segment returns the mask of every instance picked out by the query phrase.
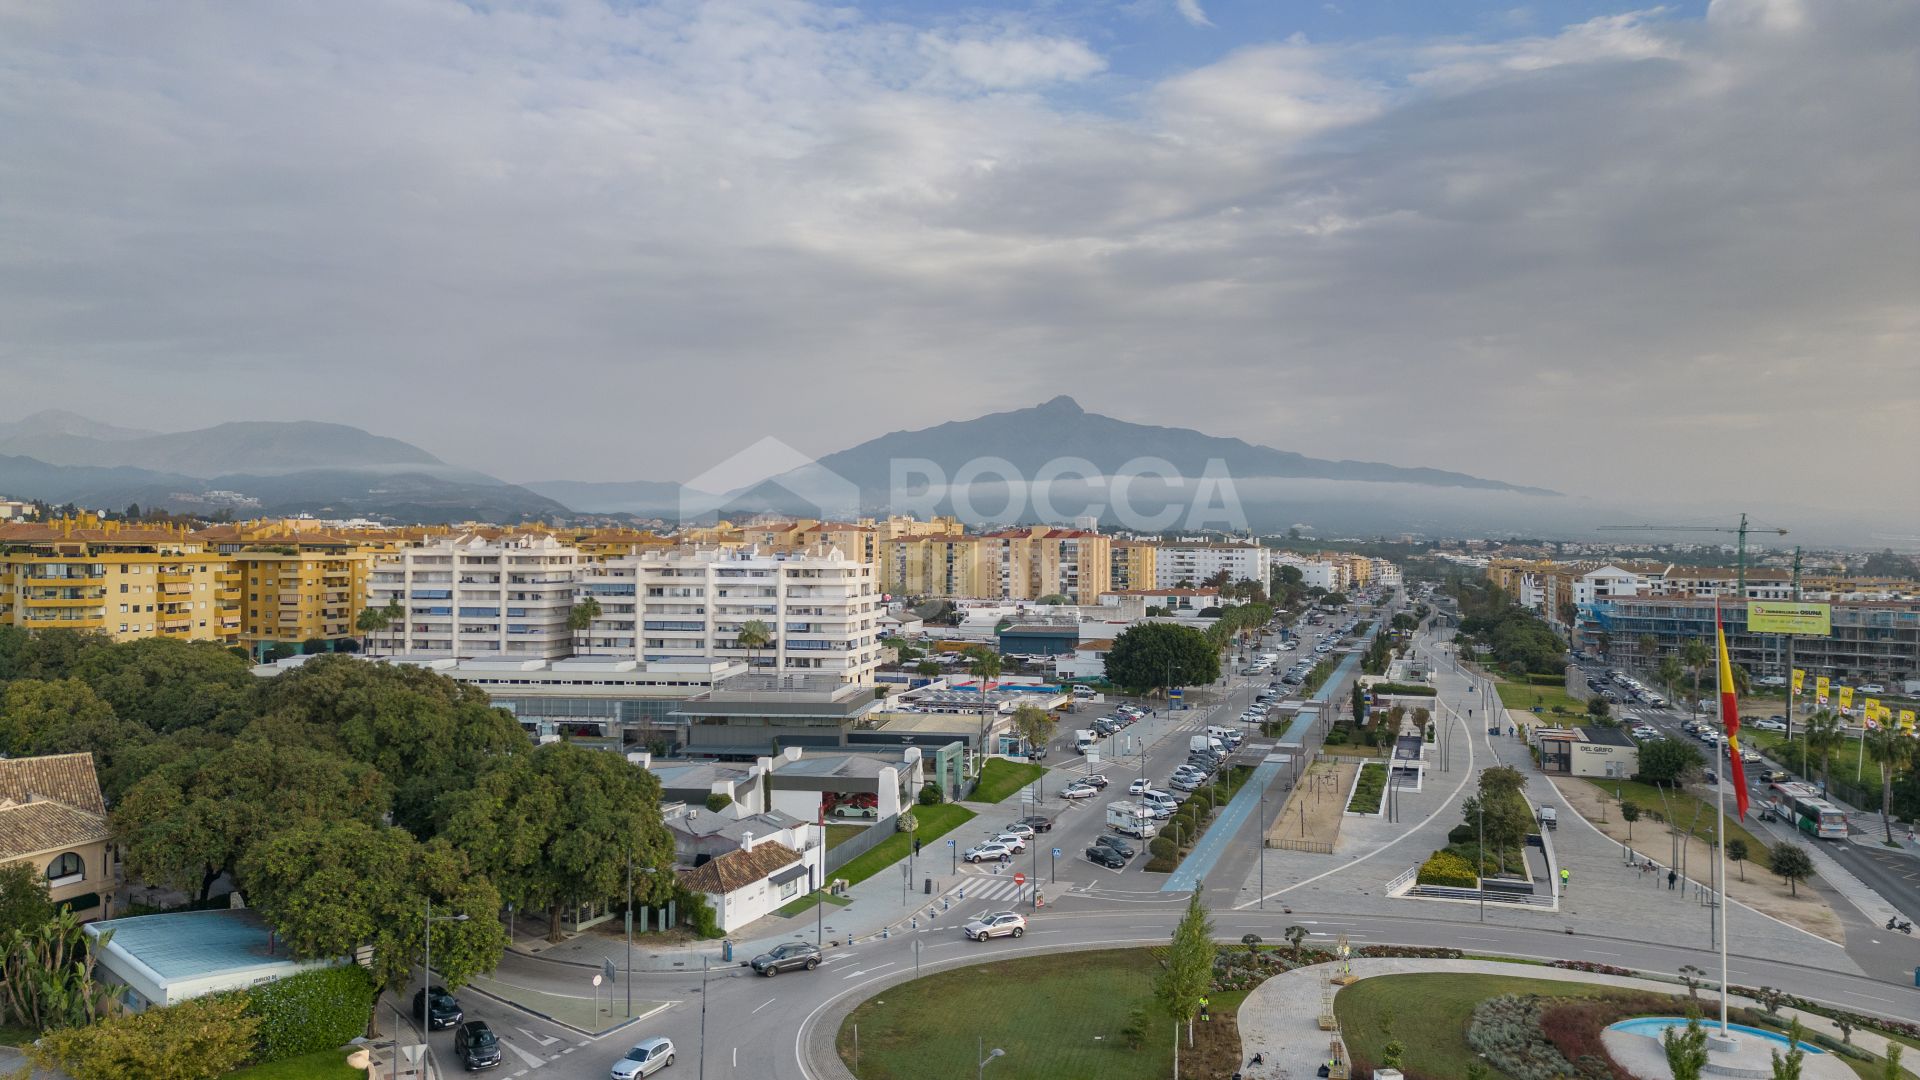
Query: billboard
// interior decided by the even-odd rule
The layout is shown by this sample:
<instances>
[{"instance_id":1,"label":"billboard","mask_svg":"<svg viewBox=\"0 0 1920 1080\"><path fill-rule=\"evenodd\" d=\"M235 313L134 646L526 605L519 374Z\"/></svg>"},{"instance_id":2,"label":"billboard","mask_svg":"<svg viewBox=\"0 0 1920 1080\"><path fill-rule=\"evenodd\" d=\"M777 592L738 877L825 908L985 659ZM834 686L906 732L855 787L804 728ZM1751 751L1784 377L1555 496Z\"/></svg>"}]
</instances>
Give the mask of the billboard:
<instances>
[{"instance_id":1,"label":"billboard","mask_svg":"<svg viewBox=\"0 0 1920 1080\"><path fill-rule=\"evenodd\" d=\"M1816 636L1831 636L1831 606L1825 603L1789 602L1756 602L1748 604L1747 621L1748 630L1753 632Z\"/></svg>"}]
</instances>

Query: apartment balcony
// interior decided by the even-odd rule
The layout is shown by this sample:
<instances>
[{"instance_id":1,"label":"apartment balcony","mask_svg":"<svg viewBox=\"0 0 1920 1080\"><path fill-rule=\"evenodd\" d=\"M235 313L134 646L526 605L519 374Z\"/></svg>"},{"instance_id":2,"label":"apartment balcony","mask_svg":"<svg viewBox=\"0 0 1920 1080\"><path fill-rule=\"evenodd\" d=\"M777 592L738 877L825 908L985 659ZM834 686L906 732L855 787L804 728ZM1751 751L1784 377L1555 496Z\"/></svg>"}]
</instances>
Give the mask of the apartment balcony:
<instances>
[{"instance_id":1,"label":"apartment balcony","mask_svg":"<svg viewBox=\"0 0 1920 1080\"><path fill-rule=\"evenodd\" d=\"M168 584L192 584L192 573L184 571L162 571L157 574L158 581L163 585Z\"/></svg>"},{"instance_id":2,"label":"apartment balcony","mask_svg":"<svg viewBox=\"0 0 1920 1080\"><path fill-rule=\"evenodd\" d=\"M67 577L57 577L27 573L20 575L17 579L18 584L33 586L40 585L66 587L104 587L106 583L105 574ZM15 581L14 577L0 578L0 584Z\"/></svg>"},{"instance_id":3,"label":"apartment balcony","mask_svg":"<svg viewBox=\"0 0 1920 1080\"><path fill-rule=\"evenodd\" d=\"M99 614L39 614L24 612L26 624L31 628L105 629L105 617Z\"/></svg>"},{"instance_id":4,"label":"apartment balcony","mask_svg":"<svg viewBox=\"0 0 1920 1080\"><path fill-rule=\"evenodd\" d=\"M242 598L242 590L237 587L223 587L215 591L215 598L224 603L230 603L239 602Z\"/></svg>"},{"instance_id":5,"label":"apartment balcony","mask_svg":"<svg viewBox=\"0 0 1920 1080\"><path fill-rule=\"evenodd\" d=\"M104 601L106 594L102 591L91 595L71 596L60 595L48 596L28 595L22 598L26 607L30 608L53 607L100 607Z\"/></svg>"}]
</instances>

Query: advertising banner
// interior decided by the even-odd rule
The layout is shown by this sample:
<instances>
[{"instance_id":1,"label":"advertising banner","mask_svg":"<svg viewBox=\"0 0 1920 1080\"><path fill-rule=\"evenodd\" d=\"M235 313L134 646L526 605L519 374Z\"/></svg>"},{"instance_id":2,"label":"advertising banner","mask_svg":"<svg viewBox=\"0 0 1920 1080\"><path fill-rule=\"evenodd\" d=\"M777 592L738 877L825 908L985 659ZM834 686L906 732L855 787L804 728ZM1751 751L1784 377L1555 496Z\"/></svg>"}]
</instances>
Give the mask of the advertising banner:
<instances>
[{"instance_id":1,"label":"advertising banner","mask_svg":"<svg viewBox=\"0 0 1920 1080\"><path fill-rule=\"evenodd\" d=\"M1804 687L1805 670L1796 668L1791 672L1791 684L1792 692L1797 695L1803 691Z\"/></svg>"},{"instance_id":2,"label":"advertising banner","mask_svg":"<svg viewBox=\"0 0 1920 1080\"><path fill-rule=\"evenodd\" d=\"M1794 602L1756 602L1748 604L1747 627L1752 632L1815 636L1831 636L1831 606L1826 603Z\"/></svg>"},{"instance_id":3,"label":"advertising banner","mask_svg":"<svg viewBox=\"0 0 1920 1080\"><path fill-rule=\"evenodd\" d=\"M1838 706L1840 713L1846 714L1851 712L1853 702L1854 688L1850 686L1842 686L1837 688Z\"/></svg>"}]
</instances>

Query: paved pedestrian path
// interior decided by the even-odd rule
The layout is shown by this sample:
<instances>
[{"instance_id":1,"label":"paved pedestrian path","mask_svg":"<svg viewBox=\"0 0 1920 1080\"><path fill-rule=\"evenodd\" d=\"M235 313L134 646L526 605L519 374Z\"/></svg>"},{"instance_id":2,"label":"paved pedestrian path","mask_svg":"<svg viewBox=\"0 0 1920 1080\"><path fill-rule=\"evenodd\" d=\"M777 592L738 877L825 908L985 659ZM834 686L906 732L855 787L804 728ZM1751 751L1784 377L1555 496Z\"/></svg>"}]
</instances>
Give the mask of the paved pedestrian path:
<instances>
[{"instance_id":1,"label":"paved pedestrian path","mask_svg":"<svg viewBox=\"0 0 1920 1080\"><path fill-rule=\"evenodd\" d=\"M1242 1003L1237 1018L1242 1040L1241 1061L1247 1064L1256 1053L1263 1057L1262 1065L1244 1065L1243 1080L1308 1080L1325 1061L1330 1035L1317 1025L1334 965L1324 964L1298 969L1275 976L1254 989ZM1597 984L1672 994L1682 989L1674 982L1634 976L1617 976L1492 961L1383 958L1352 960L1351 971L1359 979L1417 973L1464 973L1503 975L1511 977ZM1826 1018L1785 1008L1780 1015L1787 1019L1799 1014L1807 1030L1840 1039L1839 1029ZM1851 1041L1872 1053L1883 1056L1887 1041L1884 1037L1855 1030ZM1735 995L1734 1006L1757 1007L1757 1003Z\"/></svg>"}]
</instances>

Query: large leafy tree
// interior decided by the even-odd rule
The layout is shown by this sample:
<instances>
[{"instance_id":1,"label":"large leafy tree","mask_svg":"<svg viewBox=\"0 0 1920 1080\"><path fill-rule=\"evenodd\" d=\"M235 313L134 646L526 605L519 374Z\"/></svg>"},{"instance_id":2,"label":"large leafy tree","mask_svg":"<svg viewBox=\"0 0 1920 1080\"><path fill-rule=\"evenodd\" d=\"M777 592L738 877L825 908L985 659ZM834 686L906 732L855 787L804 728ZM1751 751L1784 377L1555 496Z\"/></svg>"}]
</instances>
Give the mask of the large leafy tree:
<instances>
[{"instance_id":1,"label":"large leafy tree","mask_svg":"<svg viewBox=\"0 0 1920 1080\"><path fill-rule=\"evenodd\" d=\"M1017 707L1012 717L1012 727L1030 747L1045 748L1050 741L1056 726L1056 717L1046 710L1032 705L1022 705Z\"/></svg>"},{"instance_id":2,"label":"large leafy tree","mask_svg":"<svg viewBox=\"0 0 1920 1080\"><path fill-rule=\"evenodd\" d=\"M1657 785L1678 785L1704 764L1701 754L1692 745L1668 739L1658 739L1641 743L1638 753L1638 780Z\"/></svg>"},{"instance_id":3,"label":"large leafy tree","mask_svg":"<svg viewBox=\"0 0 1920 1080\"><path fill-rule=\"evenodd\" d=\"M50 901L45 876L32 864L26 861L0 866L0 942L6 941L12 931L33 929L42 925L52 918L54 909Z\"/></svg>"},{"instance_id":4,"label":"large leafy tree","mask_svg":"<svg viewBox=\"0 0 1920 1080\"><path fill-rule=\"evenodd\" d=\"M468 790L449 796L443 805L443 835L472 856L478 868L490 876L505 900L522 909L546 909L553 932L558 933L560 908L567 903L607 900L623 895L629 857L636 868L655 870L635 877L636 895L658 904L671 897L671 838L660 821L658 780L619 756L554 742L505 761L477 778Z\"/></svg>"},{"instance_id":5,"label":"large leafy tree","mask_svg":"<svg viewBox=\"0 0 1920 1080\"><path fill-rule=\"evenodd\" d=\"M403 829L356 820L312 821L278 833L249 852L240 868L251 889L250 901L298 957L309 958L344 957L363 946L371 946L370 971L378 991L405 986L411 969L423 959L429 904L437 920L432 924L434 979L456 988L498 965L507 941L499 917L501 897L490 881L474 867L466 855L442 839L419 842ZM438 916L468 915L467 921L439 921Z\"/></svg>"},{"instance_id":6,"label":"large leafy tree","mask_svg":"<svg viewBox=\"0 0 1920 1080\"><path fill-rule=\"evenodd\" d=\"M89 684L122 718L140 723L157 732L216 725L235 731L250 713L247 705L259 682L251 675L249 661L214 643L155 638L87 649L74 665L71 674Z\"/></svg>"},{"instance_id":7,"label":"large leafy tree","mask_svg":"<svg viewBox=\"0 0 1920 1080\"><path fill-rule=\"evenodd\" d=\"M433 833L436 803L443 794L469 787L474 777L500 761L529 750L527 737L510 714L491 705L484 691L420 669L367 663L347 657L323 656L265 682L259 703L263 716L251 729L266 737L328 748L373 766L394 785L394 820L424 839Z\"/></svg>"},{"instance_id":8,"label":"large leafy tree","mask_svg":"<svg viewBox=\"0 0 1920 1080\"><path fill-rule=\"evenodd\" d=\"M66 677L83 654L91 650L109 646L109 640L102 635L65 629L28 630L22 627L0 625L0 682L23 678L54 680Z\"/></svg>"},{"instance_id":9,"label":"large leafy tree","mask_svg":"<svg viewBox=\"0 0 1920 1080\"><path fill-rule=\"evenodd\" d=\"M1142 623L1126 630L1117 637L1106 658L1106 673L1110 681L1132 692L1163 691L1173 686L1205 685L1220 677L1219 652L1206 636L1194 628L1172 623Z\"/></svg>"},{"instance_id":10,"label":"large leafy tree","mask_svg":"<svg viewBox=\"0 0 1920 1080\"><path fill-rule=\"evenodd\" d=\"M0 698L0 752L16 755L37 755L82 752L93 752L102 786L110 801L116 801L133 779L128 773L137 752L157 738L146 726L122 719L87 684L75 678L52 680L20 679L7 684Z\"/></svg>"},{"instance_id":11,"label":"large leafy tree","mask_svg":"<svg viewBox=\"0 0 1920 1080\"><path fill-rule=\"evenodd\" d=\"M274 832L314 821L343 820L379 821L390 805L390 788L376 769L321 750L257 740L243 740L219 749L201 749L160 767L131 788L112 813L131 874L206 896L222 873L235 872L249 850Z\"/></svg>"}]
</instances>

